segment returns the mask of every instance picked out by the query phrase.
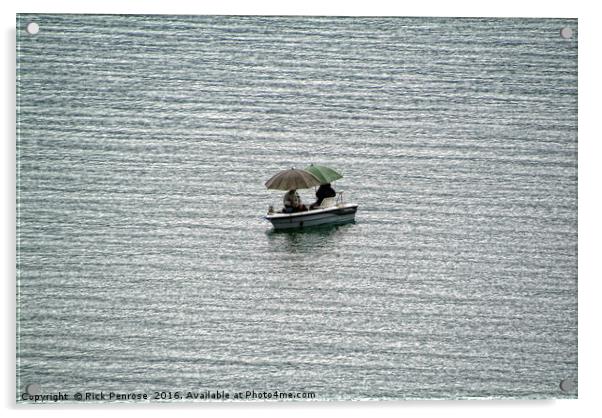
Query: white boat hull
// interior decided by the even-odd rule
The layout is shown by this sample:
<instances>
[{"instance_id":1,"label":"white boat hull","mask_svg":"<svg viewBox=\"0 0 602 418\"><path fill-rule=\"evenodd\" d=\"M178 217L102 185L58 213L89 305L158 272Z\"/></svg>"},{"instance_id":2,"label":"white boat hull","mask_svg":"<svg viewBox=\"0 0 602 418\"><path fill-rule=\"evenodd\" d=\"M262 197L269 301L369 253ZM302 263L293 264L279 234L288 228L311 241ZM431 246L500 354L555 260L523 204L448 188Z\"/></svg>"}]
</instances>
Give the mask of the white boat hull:
<instances>
[{"instance_id":1,"label":"white boat hull","mask_svg":"<svg viewBox=\"0 0 602 418\"><path fill-rule=\"evenodd\" d=\"M276 230L287 229L302 228L321 225L334 224L341 224L354 221L358 205L356 204L341 204L335 206L288 214L286 213L276 213L265 216L265 219L270 221Z\"/></svg>"}]
</instances>

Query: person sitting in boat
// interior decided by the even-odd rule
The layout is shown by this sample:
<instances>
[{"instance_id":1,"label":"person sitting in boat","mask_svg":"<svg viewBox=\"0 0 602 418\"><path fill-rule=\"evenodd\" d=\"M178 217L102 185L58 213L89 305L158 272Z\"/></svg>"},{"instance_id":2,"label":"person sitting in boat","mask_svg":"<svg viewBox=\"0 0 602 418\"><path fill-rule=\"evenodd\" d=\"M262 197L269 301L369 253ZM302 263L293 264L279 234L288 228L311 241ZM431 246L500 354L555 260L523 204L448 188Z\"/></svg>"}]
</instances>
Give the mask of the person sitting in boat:
<instances>
[{"instance_id":1,"label":"person sitting in boat","mask_svg":"<svg viewBox=\"0 0 602 418\"><path fill-rule=\"evenodd\" d=\"M326 183L321 185L316 192L316 196L317 200L310 207L310 209L314 209L320 206L325 198L336 197L336 191L332 188L330 183Z\"/></svg>"},{"instance_id":2,"label":"person sitting in boat","mask_svg":"<svg viewBox=\"0 0 602 418\"><path fill-rule=\"evenodd\" d=\"M307 209L304 204L303 204L299 195L295 189L293 189L288 191L285 195L283 200L284 208L283 213L291 213L296 212L308 210Z\"/></svg>"}]
</instances>

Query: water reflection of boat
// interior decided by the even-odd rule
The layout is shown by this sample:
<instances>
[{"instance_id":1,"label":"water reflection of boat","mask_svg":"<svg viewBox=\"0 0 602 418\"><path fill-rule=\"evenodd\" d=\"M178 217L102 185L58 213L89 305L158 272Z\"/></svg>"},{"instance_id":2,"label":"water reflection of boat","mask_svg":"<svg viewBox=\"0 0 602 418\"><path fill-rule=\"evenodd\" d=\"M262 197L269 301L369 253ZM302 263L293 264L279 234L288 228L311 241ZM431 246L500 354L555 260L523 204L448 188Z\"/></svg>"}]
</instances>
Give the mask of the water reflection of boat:
<instances>
[{"instance_id":1,"label":"water reflection of boat","mask_svg":"<svg viewBox=\"0 0 602 418\"><path fill-rule=\"evenodd\" d=\"M271 222L275 229L283 229L300 228L320 225L333 224L341 224L354 221L358 205L350 203L335 202L334 198L324 199L321 206L315 209L300 212L290 213L274 213L266 215L265 218Z\"/></svg>"},{"instance_id":2,"label":"water reflection of boat","mask_svg":"<svg viewBox=\"0 0 602 418\"><path fill-rule=\"evenodd\" d=\"M310 227L283 229L268 228L264 231L269 243L267 248L270 254L275 258L284 262L297 260L294 258L287 258L287 255L294 254L311 254L319 258L325 256L333 256L337 251L339 244L344 242L344 236L355 226L355 222L351 221L344 224L327 224Z\"/></svg>"}]
</instances>

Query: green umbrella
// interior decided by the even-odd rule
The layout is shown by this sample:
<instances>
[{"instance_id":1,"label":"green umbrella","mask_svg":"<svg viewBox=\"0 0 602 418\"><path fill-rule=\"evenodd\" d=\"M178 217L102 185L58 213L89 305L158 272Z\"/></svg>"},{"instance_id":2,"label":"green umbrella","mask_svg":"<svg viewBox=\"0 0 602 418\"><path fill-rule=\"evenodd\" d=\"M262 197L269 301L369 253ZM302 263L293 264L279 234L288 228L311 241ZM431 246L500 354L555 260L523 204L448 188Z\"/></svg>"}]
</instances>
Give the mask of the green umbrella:
<instances>
[{"instance_id":1,"label":"green umbrella","mask_svg":"<svg viewBox=\"0 0 602 418\"><path fill-rule=\"evenodd\" d=\"M320 185L320 180L310 173L304 170L297 169L291 168L293 169L284 170L278 173L268 180L265 184L268 189L284 190L301 189L305 189Z\"/></svg>"},{"instance_id":2,"label":"green umbrella","mask_svg":"<svg viewBox=\"0 0 602 418\"><path fill-rule=\"evenodd\" d=\"M333 182L343 177L343 176L334 170L328 167L324 166L311 164L311 165L305 168L304 170L312 174L319 179L321 184L325 184Z\"/></svg>"}]
</instances>

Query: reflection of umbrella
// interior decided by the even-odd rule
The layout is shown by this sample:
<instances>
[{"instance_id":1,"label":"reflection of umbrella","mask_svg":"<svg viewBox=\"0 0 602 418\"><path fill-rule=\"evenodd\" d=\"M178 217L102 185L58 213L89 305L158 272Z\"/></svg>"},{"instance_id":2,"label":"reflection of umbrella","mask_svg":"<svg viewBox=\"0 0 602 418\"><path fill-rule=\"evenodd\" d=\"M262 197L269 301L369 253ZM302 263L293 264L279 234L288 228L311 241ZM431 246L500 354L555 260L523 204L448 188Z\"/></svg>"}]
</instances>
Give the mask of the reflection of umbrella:
<instances>
[{"instance_id":1,"label":"reflection of umbrella","mask_svg":"<svg viewBox=\"0 0 602 418\"><path fill-rule=\"evenodd\" d=\"M343 176L334 170L328 167L319 165L314 165L312 164L304 169L306 171L312 174L319 179L321 184L325 184L330 183L343 177Z\"/></svg>"},{"instance_id":2,"label":"reflection of umbrella","mask_svg":"<svg viewBox=\"0 0 602 418\"><path fill-rule=\"evenodd\" d=\"M321 184L319 179L312 174L304 170L291 168L291 169L281 171L268 180L265 184L268 189L284 190L301 189L307 189Z\"/></svg>"}]
</instances>

